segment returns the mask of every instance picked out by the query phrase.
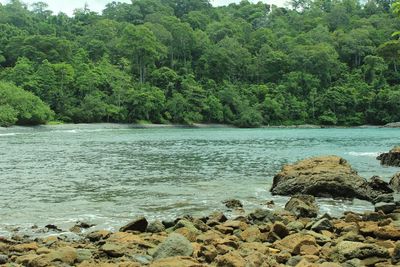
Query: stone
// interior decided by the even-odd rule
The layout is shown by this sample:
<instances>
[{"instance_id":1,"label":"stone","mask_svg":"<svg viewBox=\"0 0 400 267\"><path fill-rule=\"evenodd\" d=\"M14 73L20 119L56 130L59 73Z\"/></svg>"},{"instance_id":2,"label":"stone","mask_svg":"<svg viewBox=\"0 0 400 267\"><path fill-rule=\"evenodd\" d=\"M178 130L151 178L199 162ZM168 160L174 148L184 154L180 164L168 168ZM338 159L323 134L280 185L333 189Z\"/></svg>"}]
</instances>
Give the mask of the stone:
<instances>
[{"instance_id":1,"label":"stone","mask_svg":"<svg viewBox=\"0 0 400 267\"><path fill-rule=\"evenodd\" d=\"M381 161L379 162L383 165L389 166L400 167L400 146L397 146L392 149L387 153L383 153L378 156L377 159Z\"/></svg>"},{"instance_id":2,"label":"stone","mask_svg":"<svg viewBox=\"0 0 400 267\"><path fill-rule=\"evenodd\" d=\"M390 193L386 194L382 194L376 197L372 202L374 203L385 202L389 203L394 202L394 197L393 193Z\"/></svg>"},{"instance_id":3,"label":"stone","mask_svg":"<svg viewBox=\"0 0 400 267\"><path fill-rule=\"evenodd\" d=\"M274 247L281 250L285 250L292 254L298 255L300 252L301 246L306 245L312 245L317 246L315 238L313 236L301 233L298 233L287 236L281 240L279 240L274 243Z\"/></svg>"},{"instance_id":4,"label":"stone","mask_svg":"<svg viewBox=\"0 0 400 267\"><path fill-rule=\"evenodd\" d=\"M311 228L311 230L318 232L322 231L323 230L331 231L333 229L333 225L329 219L323 218L313 224Z\"/></svg>"},{"instance_id":5,"label":"stone","mask_svg":"<svg viewBox=\"0 0 400 267\"><path fill-rule=\"evenodd\" d=\"M125 247L123 244L114 243L110 242L108 242L102 246L100 250L104 252L111 257L121 257L124 255L124 251Z\"/></svg>"},{"instance_id":6,"label":"stone","mask_svg":"<svg viewBox=\"0 0 400 267\"><path fill-rule=\"evenodd\" d=\"M135 231L141 232L145 232L148 225L148 222L146 218L144 217L138 217L131 222L124 226L120 228L120 232Z\"/></svg>"},{"instance_id":7,"label":"stone","mask_svg":"<svg viewBox=\"0 0 400 267\"><path fill-rule=\"evenodd\" d=\"M257 209L253 211L246 217L250 220L248 221L250 221L258 223L269 222L273 222L275 221L275 217L272 211L264 209Z\"/></svg>"},{"instance_id":8,"label":"stone","mask_svg":"<svg viewBox=\"0 0 400 267\"><path fill-rule=\"evenodd\" d=\"M300 247L300 254L303 255L317 255L319 254L319 250L318 246L312 245L304 245Z\"/></svg>"},{"instance_id":9,"label":"stone","mask_svg":"<svg viewBox=\"0 0 400 267\"><path fill-rule=\"evenodd\" d=\"M357 222L362 221L362 217L360 215L353 213L347 213L345 216L345 217L344 221L348 223L351 222Z\"/></svg>"},{"instance_id":10,"label":"stone","mask_svg":"<svg viewBox=\"0 0 400 267\"><path fill-rule=\"evenodd\" d=\"M226 254L218 256L215 260L217 264L217 266L222 267L244 267L246 266L246 262L241 255L237 252L230 252Z\"/></svg>"},{"instance_id":11,"label":"stone","mask_svg":"<svg viewBox=\"0 0 400 267\"><path fill-rule=\"evenodd\" d=\"M289 235L289 231L285 225L283 223L279 222L275 222L272 226L271 231L273 233L281 239Z\"/></svg>"},{"instance_id":12,"label":"stone","mask_svg":"<svg viewBox=\"0 0 400 267\"><path fill-rule=\"evenodd\" d=\"M155 221L150 223L147 227L146 231L152 233L159 233L165 231L165 227L162 223L162 222L157 220Z\"/></svg>"},{"instance_id":13,"label":"stone","mask_svg":"<svg viewBox=\"0 0 400 267\"><path fill-rule=\"evenodd\" d=\"M298 232L304 229L304 224L302 222L298 221L293 221L286 225L286 226L290 231L294 231Z\"/></svg>"},{"instance_id":14,"label":"stone","mask_svg":"<svg viewBox=\"0 0 400 267\"><path fill-rule=\"evenodd\" d=\"M205 258L204 259L209 263L210 263L218 256L218 252L214 245L209 245L207 246L202 246L200 249L200 256Z\"/></svg>"},{"instance_id":15,"label":"stone","mask_svg":"<svg viewBox=\"0 0 400 267\"><path fill-rule=\"evenodd\" d=\"M221 212L215 211L217 212L214 212L209 216L208 221L215 221L219 223L222 223L227 221L228 220L226 216ZM207 224L209 224L208 222Z\"/></svg>"},{"instance_id":16,"label":"stone","mask_svg":"<svg viewBox=\"0 0 400 267\"><path fill-rule=\"evenodd\" d=\"M226 207L230 209L238 209L243 208L243 204L238 200L234 199L228 199L230 200L223 201L223 205L224 203Z\"/></svg>"},{"instance_id":17,"label":"stone","mask_svg":"<svg viewBox=\"0 0 400 267\"><path fill-rule=\"evenodd\" d=\"M338 243L334 250L333 258L340 262L344 262L353 259L360 259L360 260L372 257L375 257L387 259L389 257L389 253L387 249L373 244L364 243L358 242L347 241L343 241Z\"/></svg>"},{"instance_id":18,"label":"stone","mask_svg":"<svg viewBox=\"0 0 400 267\"><path fill-rule=\"evenodd\" d=\"M81 262L90 260L92 257L93 256L91 251L87 249L77 249L76 252L77 255L76 260L78 263L82 263Z\"/></svg>"},{"instance_id":19,"label":"stone","mask_svg":"<svg viewBox=\"0 0 400 267\"><path fill-rule=\"evenodd\" d=\"M398 173L397 173L393 176L391 178L389 184L392 189L396 192L400 192L400 172Z\"/></svg>"},{"instance_id":20,"label":"stone","mask_svg":"<svg viewBox=\"0 0 400 267\"><path fill-rule=\"evenodd\" d=\"M11 250L18 252L22 252L31 251L31 250L36 251L38 248L38 244L35 242L30 242L32 243L19 244L12 247Z\"/></svg>"},{"instance_id":21,"label":"stone","mask_svg":"<svg viewBox=\"0 0 400 267\"><path fill-rule=\"evenodd\" d=\"M243 241L248 242L260 242L261 240L261 233L257 226L250 226L240 234L240 237Z\"/></svg>"},{"instance_id":22,"label":"stone","mask_svg":"<svg viewBox=\"0 0 400 267\"><path fill-rule=\"evenodd\" d=\"M330 197L355 198L371 201L382 192L380 192L373 189L369 183L365 179L358 175L356 171L349 165L345 159L337 156L321 156L299 161L294 164L284 166L281 171L274 177L271 192L274 195L287 195L291 196L297 194L303 194L321 197Z\"/></svg>"},{"instance_id":23,"label":"stone","mask_svg":"<svg viewBox=\"0 0 400 267\"><path fill-rule=\"evenodd\" d=\"M394 192L393 190L388 183L384 181L378 176L372 176L368 182L369 187L375 192L377 193L375 199L383 194L390 194ZM374 201L373 199L372 202Z\"/></svg>"},{"instance_id":24,"label":"stone","mask_svg":"<svg viewBox=\"0 0 400 267\"><path fill-rule=\"evenodd\" d=\"M396 203L392 203L380 202L375 204L375 211L377 212L381 211L385 213L386 214L392 213L397 207Z\"/></svg>"},{"instance_id":25,"label":"stone","mask_svg":"<svg viewBox=\"0 0 400 267\"><path fill-rule=\"evenodd\" d=\"M156 260L170 257L181 256L191 256L193 252L193 247L191 243L183 236L179 234L173 233L168 236L168 238L157 247L153 256Z\"/></svg>"},{"instance_id":26,"label":"stone","mask_svg":"<svg viewBox=\"0 0 400 267\"><path fill-rule=\"evenodd\" d=\"M393 251L392 258L392 263L395 264L400 263L400 242L397 242Z\"/></svg>"},{"instance_id":27,"label":"stone","mask_svg":"<svg viewBox=\"0 0 400 267\"><path fill-rule=\"evenodd\" d=\"M68 247L62 247L56 250L51 252L45 256L50 262L58 261L62 262L66 264L72 265L77 259L77 253L76 249L66 246Z\"/></svg>"},{"instance_id":28,"label":"stone","mask_svg":"<svg viewBox=\"0 0 400 267\"><path fill-rule=\"evenodd\" d=\"M295 195L287 202L285 206L285 210L289 211L295 214L296 216L301 217L317 217L319 209L317 205L315 203L315 199L313 196L309 195Z\"/></svg>"},{"instance_id":29,"label":"stone","mask_svg":"<svg viewBox=\"0 0 400 267\"><path fill-rule=\"evenodd\" d=\"M373 233L377 238L384 239L396 240L400 240L400 228L392 226L393 225L386 225L388 226L380 227L376 228Z\"/></svg>"},{"instance_id":30,"label":"stone","mask_svg":"<svg viewBox=\"0 0 400 267\"><path fill-rule=\"evenodd\" d=\"M107 239L111 234L111 232L106 230L101 230L99 231L95 231L88 234L86 236L90 241L95 242L96 242L103 239Z\"/></svg>"},{"instance_id":31,"label":"stone","mask_svg":"<svg viewBox=\"0 0 400 267\"><path fill-rule=\"evenodd\" d=\"M298 264L302 261L303 257L299 256L294 256L290 258L289 258L286 264L289 266L297 266L297 264Z\"/></svg>"},{"instance_id":32,"label":"stone","mask_svg":"<svg viewBox=\"0 0 400 267\"><path fill-rule=\"evenodd\" d=\"M177 257L173 257L165 258L157 260L150 264L150 267L202 267L203 265L198 262L194 259L190 257L183 257L179 256Z\"/></svg>"},{"instance_id":33,"label":"stone","mask_svg":"<svg viewBox=\"0 0 400 267\"><path fill-rule=\"evenodd\" d=\"M0 264L6 264L8 260L8 256L6 255L0 254Z\"/></svg>"}]
</instances>

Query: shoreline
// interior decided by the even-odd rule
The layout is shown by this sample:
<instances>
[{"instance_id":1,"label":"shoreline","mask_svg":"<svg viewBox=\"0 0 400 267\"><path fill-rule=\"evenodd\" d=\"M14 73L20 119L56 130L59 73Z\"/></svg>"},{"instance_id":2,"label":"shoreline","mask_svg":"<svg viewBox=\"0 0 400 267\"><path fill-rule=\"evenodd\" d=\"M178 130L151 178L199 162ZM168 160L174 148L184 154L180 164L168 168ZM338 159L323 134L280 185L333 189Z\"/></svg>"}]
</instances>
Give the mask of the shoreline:
<instances>
[{"instance_id":1,"label":"shoreline","mask_svg":"<svg viewBox=\"0 0 400 267\"><path fill-rule=\"evenodd\" d=\"M59 235L61 230L55 225L48 225L43 229L45 237L14 236L10 238L0 237L0 264L10 264L4 266L30 266L34 267L57 266L71 266L90 267L94 266L121 267L149 266L154 267L181 266L185 267L212 266L231 266L235 267L256 266L321 266L325 267L346 266L394 266L400 262L400 209L385 213L381 210L361 213L345 212L339 219L326 214L317 216L312 212L299 214L298 209L289 208L289 201L284 210L274 209L257 209L229 220L222 212L217 211L207 216L198 218L186 216L167 221L148 221L143 217L137 217L118 231L99 230L91 231L92 224L78 223L70 229L73 234L67 235ZM232 200L226 204L233 210L242 211L240 201ZM309 212L315 208L311 204Z\"/></svg>"},{"instance_id":2,"label":"shoreline","mask_svg":"<svg viewBox=\"0 0 400 267\"><path fill-rule=\"evenodd\" d=\"M28 125L15 125L8 127L0 127L0 130L3 130L17 128L39 128L43 127L47 128L68 127L73 126L80 127L85 126L89 127L94 126L102 126L105 128L113 128L117 129L121 128L136 129L160 129L164 128L173 129L196 129L219 128L249 129L360 129L383 128L393 129L400 128L400 123L396 123L384 125L371 125L349 126L338 126L316 125L309 124L299 125L263 125L259 127L249 128L241 128L234 125L227 124L207 123L196 123L191 125L181 124L167 124L145 123L76 123L78 124L70 123L62 123L58 124L54 124L34 125L36 126Z\"/></svg>"}]
</instances>

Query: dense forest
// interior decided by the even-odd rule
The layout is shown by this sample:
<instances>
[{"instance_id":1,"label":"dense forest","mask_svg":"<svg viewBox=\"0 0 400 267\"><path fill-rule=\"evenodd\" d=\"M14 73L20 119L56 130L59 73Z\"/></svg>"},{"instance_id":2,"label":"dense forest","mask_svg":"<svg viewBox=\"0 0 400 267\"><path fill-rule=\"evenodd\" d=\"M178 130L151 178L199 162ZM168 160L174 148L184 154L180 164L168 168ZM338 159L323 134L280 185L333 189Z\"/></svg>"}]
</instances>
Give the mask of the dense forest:
<instances>
[{"instance_id":1,"label":"dense forest","mask_svg":"<svg viewBox=\"0 0 400 267\"><path fill-rule=\"evenodd\" d=\"M0 7L0 125L5 126L16 124L41 124L49 121L72 122L127 122L180 123L189 124L201 122L234 124L240 127L256 127L262 125L282 125L305 124L341 125L382 124L400 120L400 42L395 32L400 29L400 20L392 11L390 2L383 0L370 0L363 4L355 0L293 0L287 8L261 3L254 4L247 1L223 7L213 7L208 0L133 0L131 4L114 2L108 4L101 15L86 7L75 11L72 17L63 13L53 14L42 1L29 6L18 0L13 0Z\"/></svg>"}]
</instances>

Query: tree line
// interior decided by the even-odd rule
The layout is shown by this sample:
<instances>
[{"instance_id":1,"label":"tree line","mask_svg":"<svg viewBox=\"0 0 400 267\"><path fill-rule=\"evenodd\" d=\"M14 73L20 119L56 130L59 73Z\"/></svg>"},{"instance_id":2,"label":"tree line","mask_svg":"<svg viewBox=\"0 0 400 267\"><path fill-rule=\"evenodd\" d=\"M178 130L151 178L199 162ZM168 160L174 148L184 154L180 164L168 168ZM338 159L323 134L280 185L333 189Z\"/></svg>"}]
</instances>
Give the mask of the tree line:
<instances>
[{"instance_id":1,"label":"tree line","mask_svg":"<svg viewBox=\"0 0 400 267\"><path fill-rule=\"evenodd\" d=\"M255 4L246 1L222 7L213 7L208 0L133 0L131 4L115 2L107 4L101 15L85 7L75 10L73 17L63 13L53 14L45 3L39 2L29 6L18 0L0 6L0 125L5 126L16 124L38 124L53 120L65 122L121 122L128 123L144 121L156 123L225 123L245 127L257 127L263 125L291 125L296 124L353 125L370 124L379 125L400 120L399 32L400 20L392 13L390 0L369 0L362 4L356 0L292 0L290 7L279 7L259 2Z\"/></svg>"}]
</instances>

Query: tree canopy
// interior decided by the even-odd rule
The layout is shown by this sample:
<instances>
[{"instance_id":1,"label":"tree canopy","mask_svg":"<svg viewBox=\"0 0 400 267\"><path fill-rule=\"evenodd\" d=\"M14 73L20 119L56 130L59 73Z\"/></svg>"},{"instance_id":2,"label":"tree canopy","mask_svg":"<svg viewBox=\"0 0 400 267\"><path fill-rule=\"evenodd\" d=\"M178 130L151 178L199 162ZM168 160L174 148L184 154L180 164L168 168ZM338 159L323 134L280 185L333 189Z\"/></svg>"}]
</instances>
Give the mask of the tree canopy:
<instances>
[{"instance_id":1,"label":"tree canopy","mask_svg":"<svg viewBox=\"0 0 400 267\"><path fill-rule=\"evenodd\" d=\"M44 2L39 2L29 6L18 0L13 0L6 4L0 4L0 126L44 123L52 118L66 122L135 122L144 120L156 123L226 123L244 127L257 127L263 125L317 124L338 125L382 124L400 120L400 72L400 42L398 38L400 5L378 0L363 2L352 0L327 1L323 0L292 1L290 7L285 8L263 3L252 3L246 0L223 7L213 7L208 0L136 0L129 3L111 2L100 15L86 8L76 10L73 16L52 13Z\"/></svg>"}]
</instances>

